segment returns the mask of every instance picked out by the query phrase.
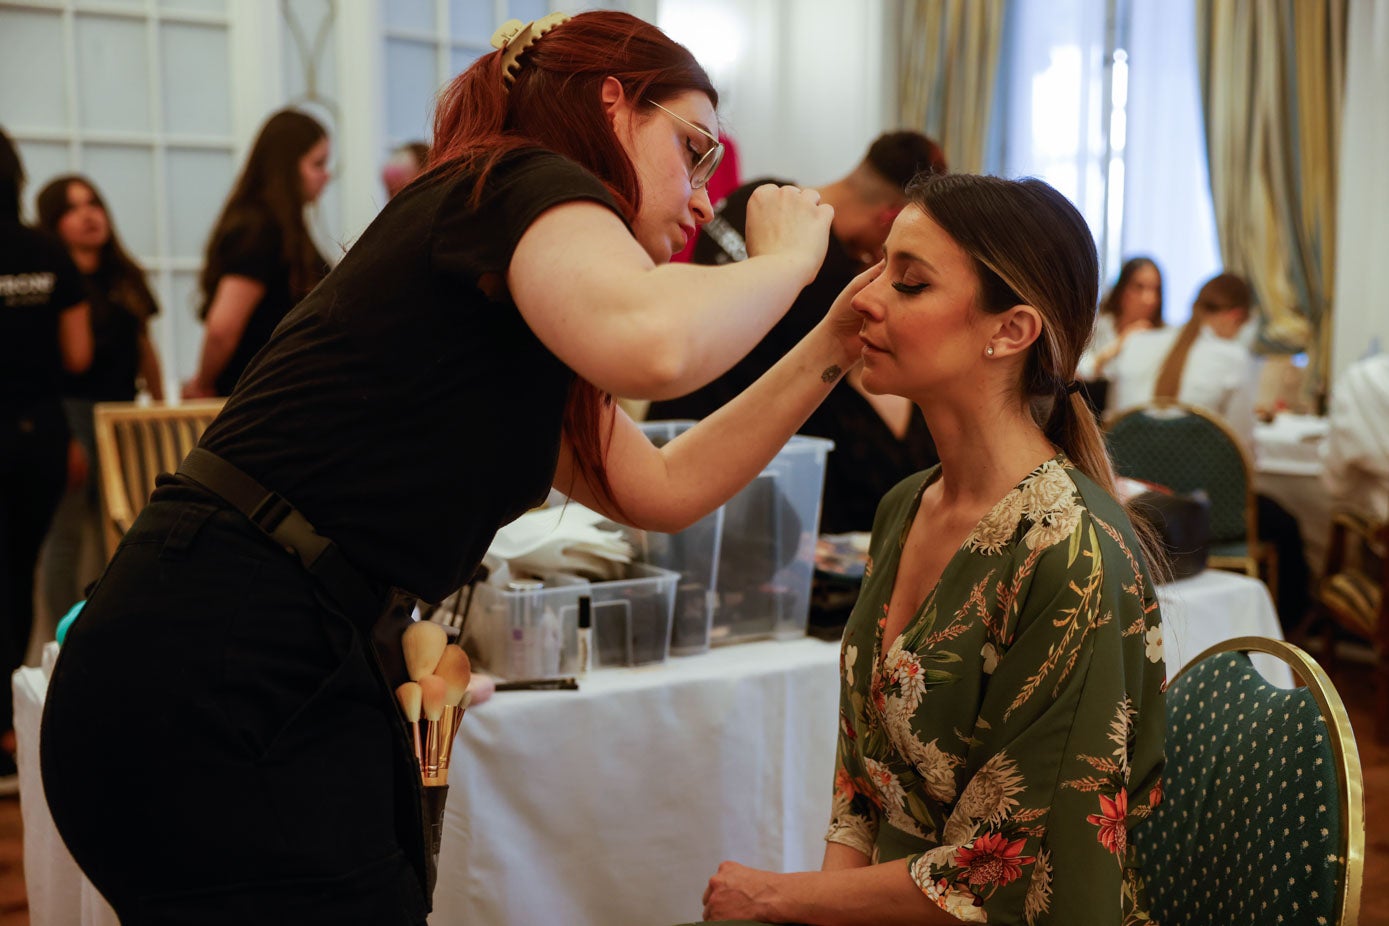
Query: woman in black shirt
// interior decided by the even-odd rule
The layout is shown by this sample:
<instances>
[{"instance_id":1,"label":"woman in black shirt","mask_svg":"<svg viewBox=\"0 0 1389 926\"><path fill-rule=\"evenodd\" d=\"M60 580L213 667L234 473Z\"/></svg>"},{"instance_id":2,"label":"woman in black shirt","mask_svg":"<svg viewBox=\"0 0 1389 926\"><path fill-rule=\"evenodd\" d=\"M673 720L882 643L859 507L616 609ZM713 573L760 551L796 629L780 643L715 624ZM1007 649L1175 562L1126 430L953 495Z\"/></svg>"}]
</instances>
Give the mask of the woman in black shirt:
<instances>
[{"instance_id":1,"label":"woman in black shirt","mask_svg":"<svg viewBox=\"0 0 1389 926\"><path fill-rule=\"evenodd\" d=\"M48 691L42 741L45 788L55 822L83 869L120 912L165 922L258 922L266 909L291 922L423 923L428 905L417 770L392 692L394 660L378 661L370 638L398 639L390 591L437 602L469 579L498 527L543 499L552 485L626 523L671 532L703 516L756 476L858 356L858 320L847 299L873 275L865 272L815 329L743 396L658 450L609 397L668 398L707 383L761 338L815 273L825 253L830 213L812 192L767 186L750 202L748 260L723 268L667 263L713 211L702 185L718 162L714 89L694 58L652 26L625 14L599 11L498 30L496 47L451 83L439 102L429 169L391 200L324 282L286 316L178 474L156 490L68 635Z\"/></svg>"},{"instance_id":2,"label":"woman in black shirt","mask_svg":"<svg viewBox=\"0 0 1389 926\"><path fill-rule=\"evenodd\" d=\"M86 573L87 563L104 562L104 555L83 554L83 539L98 536L97 531L87 529L98 515L99 503L93 410L98 401L133 401L141 384L156 401L164 397L158 356L148 331L148 322L159 310L142 270L123 248L101 195L88 177L67 174L48 182L37 196L38 226L61 242L84 278L90 309L94 354L90 368L82 373L64 377L63 402L70 430L85 455L85 479L67 491L52 522L44 552L43 591L51 616L60 617L80 598L83 590L97 575Z\"/></svg>"},{"instance_id":3,"label":"woman in black shirt","mask_svg":"<svg viewBox=\"0 0 1389 926\"><path fill-rule=\"evenodd\" d=\"M5 133L0 130L0 672L5 680L23 663L34 616L33 578L38 552L69 474L69 435L60 399L62 374L82 372L91 363L92 341L81 278L60 244L19 222L20 191L24 176L18 153ZM15 764L8 748L0 748L0 793L13 793L17 786ZM0 685L0 728L8 732L13 714L9 683Z\"/></svg>"},{"instance_id":4,"label":"woman in black shirt","mask_svg":"<svg viewBox=\"0 0 1389 926\"><path fill-rule=\"evenodd\" d=\"M315 248L304 219L304 209L317 200L328 180L329 139L321 123L300 111L289 109L275 113L263 126L210 237L200 280L203 296L204 341L198 371L183 387L184 399L229 395L243 371L290 308L308 293L327 272L327 264Z\"/></svg>"}]
</instances>

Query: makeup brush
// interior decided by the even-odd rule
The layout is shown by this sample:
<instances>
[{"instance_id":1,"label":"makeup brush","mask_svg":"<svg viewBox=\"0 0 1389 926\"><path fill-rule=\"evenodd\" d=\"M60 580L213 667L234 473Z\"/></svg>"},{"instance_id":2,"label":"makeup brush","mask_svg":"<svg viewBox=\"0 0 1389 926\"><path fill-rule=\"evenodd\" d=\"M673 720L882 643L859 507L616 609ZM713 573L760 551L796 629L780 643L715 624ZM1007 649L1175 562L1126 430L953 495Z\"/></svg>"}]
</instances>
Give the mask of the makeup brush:
<instances>
[{"instance_id":1,"label":"makeup brush","mask_svg":"<svg viewBox=\"0 0 1389 926\"><path fill-rule=\"evenodd\" d=\"M414 754L419 764L423 768L423 757L422 744L419 723L421 717L422 699L422 691L419 683L411 681L401 684L396 690L396 696L401 706L412 733Z\"/></svg>"},{"instance_id":2,"label":"makeup brush","mask_svg":"<svg viewBox=\"0 0 1389 926\"><path fill-rule=\"evenodd\" d=\"M447 643L447 634L442 626L434 622L421 620L411 624L402 634L402 646L403 654L409 676L413 681L420 681L423 676L433 673Z\"/></svg>"},{"instance_id":3,"label":"makeup brush","mask_svg":"<svg viewBox=\"0 0 1389 926\"><path fill-rule=\"evenodd\" d=\"M441 774L440 755L443 744L443 733L441 719L444 710L447 685L438 675L428 674L418 679L421 690L422 711L425 721L424 761L422 765L422 783L427 786L447 784L447 775Z\"/></svg>"},{"instance_id":4,"label":"makeup brush","mask_svg":"<svg viewBox=\"0 0 1389 926\"><path fill-rule=\"evenodd\" d=\"M447 645L444 650L433 673L443 679L446 685L445 704L442 716L444 732L450 742L456 733L462 717L463 703L468 693L468 684L471 677L470 663L465 652L458 645ZM446 747L443 765L447 765L446 755L448 751Z\"/></svg>"}]
</instances>

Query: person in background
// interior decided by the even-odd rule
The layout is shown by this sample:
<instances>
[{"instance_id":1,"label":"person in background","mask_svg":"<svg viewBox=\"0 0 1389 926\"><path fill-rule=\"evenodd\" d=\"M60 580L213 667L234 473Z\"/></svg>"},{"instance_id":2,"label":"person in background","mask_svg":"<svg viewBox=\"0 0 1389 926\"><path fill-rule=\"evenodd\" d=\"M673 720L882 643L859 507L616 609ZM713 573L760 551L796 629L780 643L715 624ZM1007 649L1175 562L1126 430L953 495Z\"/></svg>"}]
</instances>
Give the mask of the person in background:
<instances>
[{"instance_id":1,"label":"person in background","mask_svg":"<svg viewBox=\"0 0 1389 926\"><path fill-rule=\"evenodd\" d=\"M393 150L382 170L381 180L387 194L387 199L393 198L409 183L424 171L427 161L429 148L427 143L417 140L401 144Z\"/></svg>"},{"instance_id":2,"label":"person in background","mask_svg":"<svg viewBox=\"0 0 1389 926\"><path fill-rule=\"evenodd\" d=\"M80 599L86 586L96 579L104 555L83 549L84 540L98 540L99 497L93 411L97 401L131 402L143 387L155 401L163 398L162 376L158 356L148 330L148 322L159 310L141 267L128 255L117 234L102 196L88 177L67 174L50 181L37 195L38 227L62 242L86 282L94 349L92 364L85 372L65 377L64 403L68 424L86 459L86 479L66 492L55 516L44 548L42 582L48 613L55 621Z\"/></svg>"},{"instance_id":3,"label":"person in background","mask_svg":"<svg viewBox=\"0 0 1389 926\"><path fill-rule=\"evenodd\" d=\"M11 673L22 664L34 618L34 576L39 549L65 487L82 475L83 461L70 436L61 401L63 375L83 373L91 364L93 351L89 309L81 276L60 243L20 222L20 195L25 173L17 150L4 130L0 130L0 674L5 682L0 689L0 793L15 793L18 784L13 752Z\"/></svg>"},{"instance_id":4,"label":"person in background","mask_svg":"<svg viewBox=\"0 0 1389 926\"><path fill-rule=\"evenodd\" d=\"M1235 274L1222 273L1206 281L1198 292L1189 321L1181 328L1139 330L1127 338L1110 367L1112 405L1117 411L1166 397L1211 411L1233 431L1252 465L1258 373L1255 359L1239 338L1252 316L1253 292L1247 281ZM1300 626L1310 602L1309 573L1300 528L1294 516L1267 495L1255 493L1258 539L1273 543L1277 550L1277 608L1282 626L1289 635Z\"/></svg>"},{"instance_id":5,"label":"person in background","mask_svg":"<svg viewBox=\"0 0 1389 926\"><path fill-rule=\"evenodd\" d=\"M244 168L226 202L210 236L200 281L203 298L201 313L205 331L198 371L183 387L184 399L228 395L253 356L262 348L287 311L317 285L329 269L313 242L304 217L305 208L316 201L329 180L330 145L326 130L316 119L290 108L273 114L259 131Z\"/></svg>"},{"instance_id":6,"label":"person in background","mask_svg":"<svg viewBox=\"0 0 1389 926\"><path fill-rule=\"evenodd\" d=\"M1162 275L1157 265L1150 257L1139 256L1127 260L1122 266L1116 282L1100 303L1094 332L1078 365L1077 373L1090 406L1100 415L1106 410L1118 408L1110 394L1113 390L1107 379L1108 366L1118 355L1126 339L1131 333L1164 327Z\"/></svg>"},{"instance_id":7,"label":"person in background","mask_svg":"<svg viewBox=\"0 0 1389 926\"><path fill-rule=\"evenodd\" d=\"M926 177L908 187L909 201L887 239L887 269L852 300L861 320L863 383L868 390L906 395L921 408L940 449L941 464L904 480L886 495L876 515L865 582L841 644L839 738L826 851L820 872L772 873L725 861L711 879L703 898L705 920L744 919L774 923L1024 923L1039 926L1146 924L1143 882L1124 835L1160 801L1165 729L1163 629L1151 572L1164 561L1148 558L1124 508L1114 497L1114 478L1102 437L1074 382L1077 360L1093 325L1098 258L1085 220L1065 198L1042 181L946 174Z\"/></svg>"},{"instance_id":8,"label":"person in background","mask_svg":"<svg viewBox=\"0 0 1389 926\"><path fill-rule=\"evenodd\" d=\"M1328 414L1329 432L1322 449L1327 487L1335 510L1351 510L1378 522L1389 521L1389 355L1377 354L1360 360L1348 367L1334 384Z\"/></svg>"},{"instance_id":9,"label":"person in background","mask_svg":"<svg viewBox=\"0 0 1389 926\"><path fill-rule=\"evenodd\" d=\"M646 414L649 419L703 419L742 391L820 321L827 308L855 274L878 260L894 218L906 202L902 187L920 170L947 171L944 155L935 141L915 131L885 132L872 143L861 162L845 177L817 188L822 201L836 208L829 251L814 281L802 291L788 312L753 350L718 379L689 395L653 404ZM880 497L903 477L934 464L938 459L926 422L908 400L898 396L872 394L862 388L856 371L848 375L850 389L835 390L808 419L800 433L834 440L836 447L827 459L820 530L832 534L869 530ZM692 262L716 266L741 260L746 253L743 240L748 198L765 179L746 184L727 196L714 219L698 233Z\"/></svg>"},{"instance_id":10,"label":"person in background","mask_svg":"<svg viewBox=\"0 0 1389 926\"><path fill-rule=\"evenodd\" d=\"M44 789L55 824L79 865L125 921L424 924L430 903L430 866L423 837L421 776L394 689L405 677L399 641L414 599L438 603L472 578L497 529L543 500L551 488L630 526L675 533L716 508L757 476L858 356L851 288L809 334L740 398L658 449L610 397L665 398L697 389L758 341L815 274L824 256L833 211L814 192L765 185L748 202L748 260L720 268L667 262L713 211L703 186L719 162L715 89L692 55L653 26L622 12L594 11L502 26L490 51L452 81L438 101L428 171L388 202L329 276L287 315L177 473L162 479L67 634L49 684L40 739Z\"/></svg>"}]
</instances>

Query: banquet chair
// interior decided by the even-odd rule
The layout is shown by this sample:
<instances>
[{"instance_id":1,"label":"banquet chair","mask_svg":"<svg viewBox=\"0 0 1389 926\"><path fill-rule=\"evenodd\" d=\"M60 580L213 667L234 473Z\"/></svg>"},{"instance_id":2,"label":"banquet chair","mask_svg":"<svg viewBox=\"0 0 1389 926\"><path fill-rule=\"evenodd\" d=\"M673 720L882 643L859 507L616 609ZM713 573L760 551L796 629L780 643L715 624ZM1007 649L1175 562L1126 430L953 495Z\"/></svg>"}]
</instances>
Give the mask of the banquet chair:
<instances>
[{"instance_id":1,"label":"banquet chair","mask_svg":"<svg viewBox=\"0 0 1389 926\"><path fill-rule=\"evenodd\" d=\"M1336 629L1341 628L1370 643L1375 655L1374 672L1376 681L1375 710L1376 737L1389 743L1389 522L1375 523L1352 513L1343 512L1334 515L1325 568L1315 591L1311 631L1318 622L1323 628L1323 653L1333 658Z\"/></svg>"},{"instance_id":2,"label":"banquet chair","mask_svg":"<svg viewBox=\"0 0 1389 926\"><path fill-rule=\"evenodd\" d=\"M1353 926L1358 922L1365 839L1363 779L1358 751L1344 704L1323 669L1300 648L1279 640L1242 636L1209 647L1178 673L1166 693L1167 756L1160 804L1128 834L1143 874L1153 921L1201 926L1248 926L1278 923L1321 923ZM1265 680L1247 654L1264 653L1288 664L1301 685L1286 690Z\"/></svg>"},{"instance_id":3,"label":"banquet chair","mask_svg":"<svg viewBox=\"0 0 1389 926\"><path fill-rule=\"evenodd\" d=\"M105 402L95 405L94 419L102 509L102 534L108 559L113 553L121 537L147 502L158 474L175 471L223 406L225 398L182 402L176 405Z\"/></svg>"},{"instance_id":4,"label":"banquet chair","mask_svg":"<svg viewBox=\"0 0 1389 926\"><path fill-rule=\"evenodd\" d=\"M1257 510L1254 496L1252 463L1237 437L1219 417L1206 409L1168 400L1157 400L1113 414L1106 423L1106 438L1118 475L1158 485L1184 495L1203 491L1210 503L1210 545L1208 562L1211 567L1244 572L1256 578L1262 576L1277 600L1277 548L1258 539Z\"/></svg>"}]
</instances>

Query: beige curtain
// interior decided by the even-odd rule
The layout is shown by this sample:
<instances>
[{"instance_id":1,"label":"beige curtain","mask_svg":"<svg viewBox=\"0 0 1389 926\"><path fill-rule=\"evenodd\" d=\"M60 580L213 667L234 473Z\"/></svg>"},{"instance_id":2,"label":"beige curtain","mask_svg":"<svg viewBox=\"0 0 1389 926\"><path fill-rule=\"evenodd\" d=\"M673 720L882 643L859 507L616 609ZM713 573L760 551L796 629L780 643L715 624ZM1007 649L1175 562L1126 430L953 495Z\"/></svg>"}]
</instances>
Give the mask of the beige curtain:
<instances>
[{"instance_id":1,"label":"beige curtain","mask_svg":"<svg viewBox=\"0 0 1389 926\"><path fill-rule=\"evenodd\" d=\"M1266 317L1265 340L1293 348L1307 348L1313 360L1315 383L1324 377L1330 341L1335 253L1336 177L1345 68L1347 0L1197 0L1198 51L1211 185L1218 235L1225 267L1250 279Z\"/></svg>"},{"instance_id":2,"label":"beige curtain","mask_svg":"<svg viewBox=\"0 0 1389 926\"><path fill-rule=\"evenodd\" d=\"M982 170L1006 6L1005 0L901 0L898 26L899 72L899 124L923 131L941 144L951 171L978 172Z\"/></svg>"}]
</instances>

